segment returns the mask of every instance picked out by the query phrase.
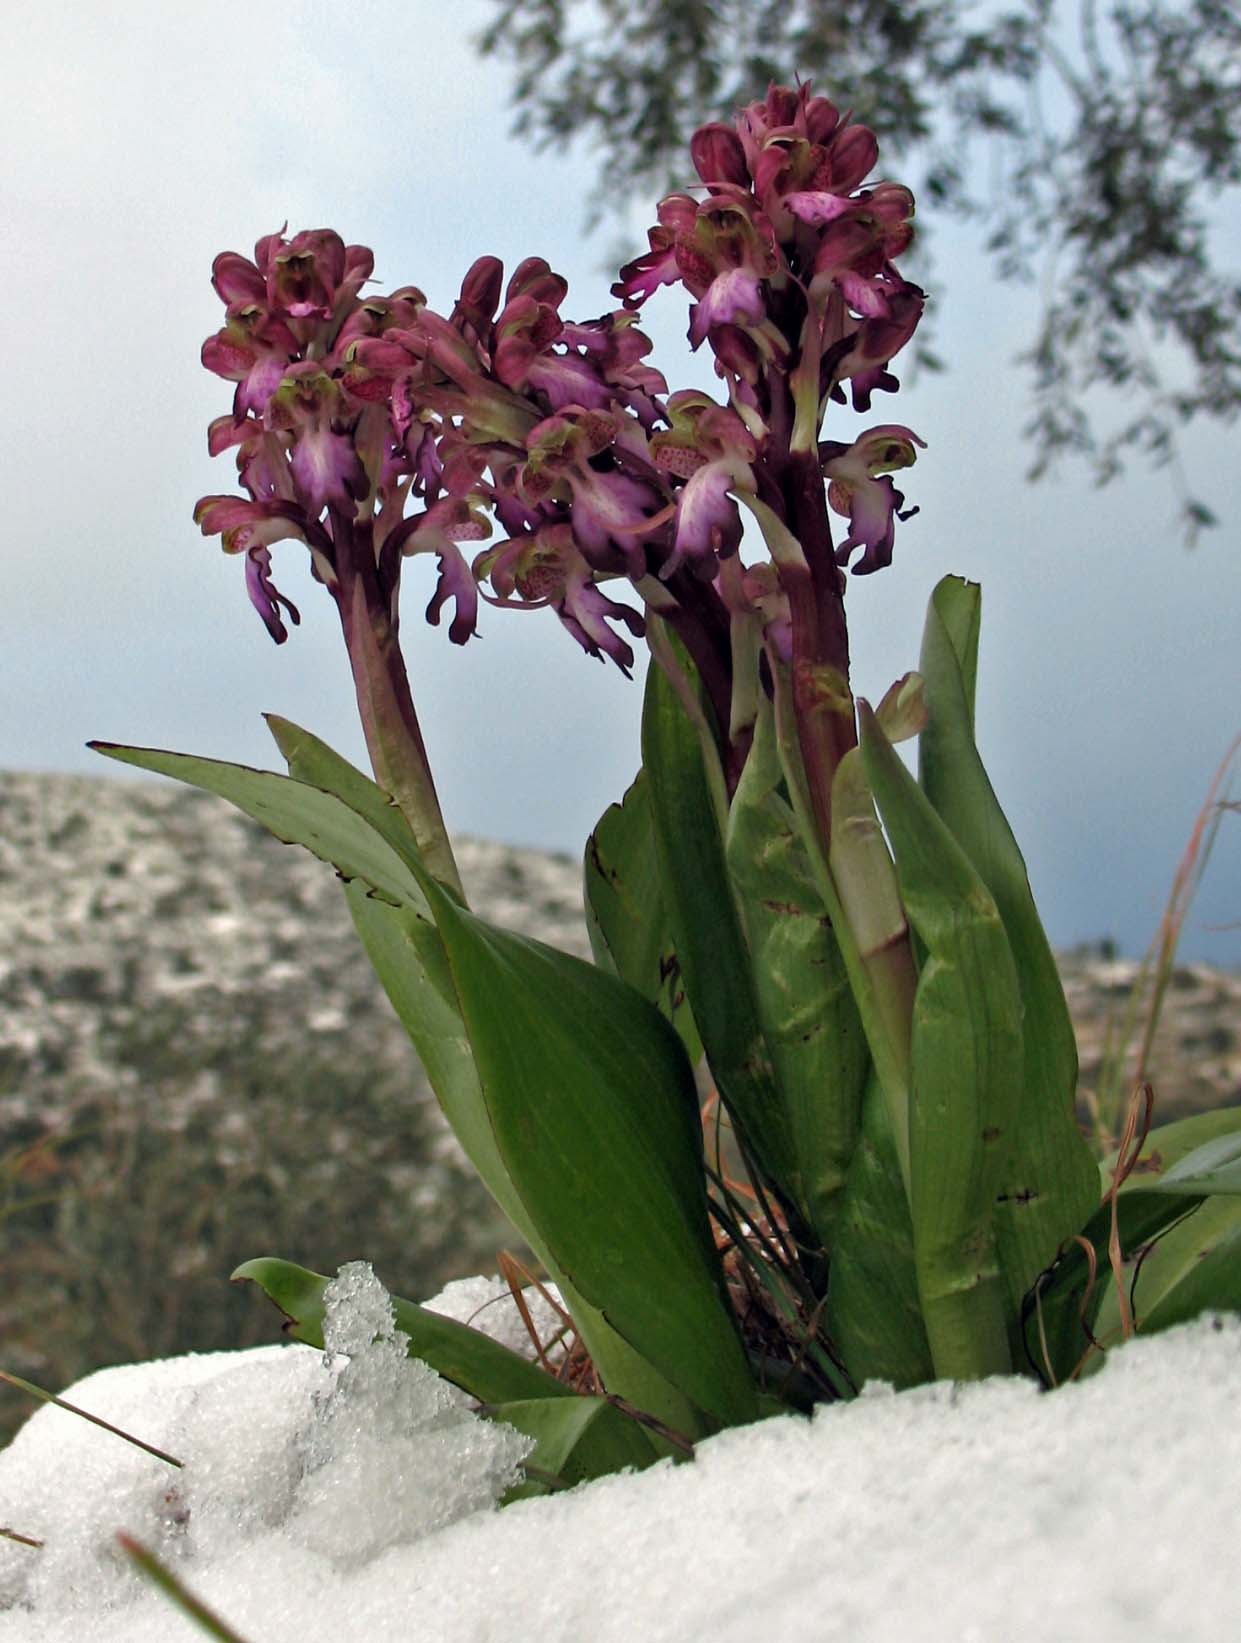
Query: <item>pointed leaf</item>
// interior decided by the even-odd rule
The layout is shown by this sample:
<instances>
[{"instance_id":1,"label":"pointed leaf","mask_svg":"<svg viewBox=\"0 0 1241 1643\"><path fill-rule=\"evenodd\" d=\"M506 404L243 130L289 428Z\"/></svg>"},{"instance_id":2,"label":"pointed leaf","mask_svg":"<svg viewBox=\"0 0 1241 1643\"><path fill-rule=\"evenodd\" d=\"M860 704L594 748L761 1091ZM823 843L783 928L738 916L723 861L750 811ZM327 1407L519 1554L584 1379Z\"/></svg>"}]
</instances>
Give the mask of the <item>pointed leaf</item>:
<instances>
[{"instance_id":1,"label":"pointed leaf","mask_svg":"<svg viewBox=\"0 0 1241 1643\"><path fill-rule=\"evenodd\" d=\"M392 907L377 898L361 880L345 884L346 898L371 962L424 1064L429 1080L455 1133L491 1194L557 1284L596 1368L608 1390L691 1436L702 1435L701 1415L579 1293L553 1259L542 1231L514 1185L503 1148L498 1146L443 942L432 919L413 907ZM446 892L427 873L402 817L394 819L383 791L315 736L284 721L271 722L294 775L331 790L381 826L422 884L434 884L440 906Z\"/></svg>"},{"instance_id":2,"label":"pointed leaf","mask_svg":"<svg viewBox=\"0 0 1241 1643\"><path fill-rule=\"evenodd\" d=\"M301 844L348 879L360 878L391 903L426 908L415 873L384 835L335 794L287 776L230 763L159 750L92 742L90 747L117 761L156 772L225 798L284 842Z\"/></svg>"},{"instance_id":3,"label":"pointed leaf","mask_svg":"<svg viewBox=\"0 0 1241 1643\"><path fill-rule=\"evenodd\" d=\"M830 1247L840 1198L859 1132L869 1056L861 1022L823 899L815 885L797 823L782 793L783 778L770 703L764 703L757 716L754 741L730 809L726 847L726 862L741 909L751 961L761 1032L772 1056L795 1161L794 1173L784 1182L825 1248Z\"/></svg>"},{"instance_id":4,"label":"pointed leaf","mask_svg":"<svg viewBox=\"0 0 1241 1643\"><path fill-rule=\"evenodd\" d=\"M535 1398L484 1406L484 1413L491 1419L503 1421L535 1440L536 1446L525 1462L528 1472L527 1481L509 1491L504 1503L548 1492L549 1487L564 1488L629 1469L643 1470L658 1458L641 1425L603 1397Z\"/></svg>"},{"instance_id":5,"label":"pointed leaf","mask_svg":"<svg viewBox=\"0 0 1241 1643\"><path fill-rule=\"evenodd\" d=\"M773 1183L790 1180L796 1169L795 1153L768 1046L761 1030L751 963L726 866L720 820L708 780L698 735L661 668L654 665L648 672L642 724L643 760L650 787L651 811L669 924L694 1017L717 1088L746 1146Z\"/></svg>"},{"instance_id":6,"label":"pointed leaf","mask_svg":"<svg viewBox=\"0 0 1241 1643\"><path fill-rule=\"evenodd\" d=\"M911 1217L885 1103L874 1074L864 1097L862 1133L850 1167L836 1230L828 1287L827 1329L856 1387L880 1379L902 1389L934 1380L935 1371L919 1301Z\"/></svg>"},{"instance_id":7,"label":"pointed leaf","mask_svg":"<svg viewBox=\"0 0 1241 1643\"><path fill-rule=\"evenodd\" d=\"M567 1279L631 1345L699 1407L726 1424L756 1418L754 1385L728 1300L707 1213L697 1101L692 1071L675 1031L636 991L567 954L487 925L426 884L452 971L491 1123L515 1188Z\"/></svg>"},{"instance_id":8,"label":"pointed leaf","mask_svg":"<svg viewBox=\"0 0 1241 1643\"><path fill-rule=\"evenodd\" d=\"M978 586L949 576L936 587L928 612L920 661L928 719L920 741L920 777L924 791L990 893L1003 921L1018 979L1023 1015L1023 1060L1019 1111L1004 1172L998 1185L995 1227L1011 1305L1015 1306L1064 1238L1077 1229L1099 1200L1096 1162L1075 1121L1078 1049L1056 964L1034 904L1023 859L985 772L974 741L974 690L981 604Z\"/></svg>"},{"instance_id":9,"label":"pointed leaf","mask_svg":"<svg viewBox=\"0 0 1241 1643\"><path fill-rule=\"evenodd\" d=\"M1136 1163L1121 1188L1122 1193L1158 1185L1168 1171L1206 1143L1241 1134L1241 1105L1211 1110L1152 1128L1147 1135ZM1110 1185L1117 1160L1114 1154L1102 1162L1101 1175L1105 1185Z\"/></svg>"},{"instance_id":10,"label":"pointed leaf","mask_svg":"<svg viewBox=\"0 0 1241 1643\"><path fill-rule=\"evenodd\" d=\"M1113 1284L1108 1252L1112 1229L1111 1203L1102 1204L1075 1236L1065 1242L1023 1300L1021 1326L1026 1362L1049 1385L1059 1385L1074 1375L1085 1358L1088 1364L1101 1355L1091 1352L1098 1319ZM1137 1190L1120 1192L1117 1204L1117 1227L1121 1251L1127 1256L1154 1242L1202 1201L1197 1199Z\"/></svg>"},{"instance_id":11,"label":"pointed leaf","mask_svg":"<svg viewBox=\"0 0 1241 1643\"><path fill-rule=\"evenodd\" d=\"M410 1338L409 1355L423 1360L440 1375L480 1401L497 1404L520 1399L576 1398L574 1392L546 1371L471 1327L440 1315L416 1303L392 1297L396 1328ZM278 1258L260 1257L243 1263L231 1275L233 1282L253 1281L287 1317L286 1334L317 1348L323 1347L324 1291L330 1281L327 1277Z\"/></svg>"},{"instance_id":12,"label":"pointed leaf","mask_svg":"<svg viewBox=\"0 0 1241 1643\"><path fill-rule=\"evenodd\" d=\"M1196 1193L1216 1195L1241 1195L1241 1134L1234 1131L1206 1141L1175 1162L1168 1165L1158 1179L1147 1183L1150 1189L1176 1193Z\"/></svg>"},{"instance_id":13,"label":"pointed leaf","mask_svg":"<svg viewBox=\"0 0 1241 1643\"><path fill-rule=\"evenodd\" d=\"M926 951L914 1001L910 1130L911 1206L919 1290L937 1375L959 1378L1006 1372L1011 1363L1007 1340L1008 1312L992 1223L995 1200L1011 1142L1021 1068L1021 1005L1013 960L995 902L862 701L859 706L862 760L892 846L905 909Z\"/></svg>"},{"instance_id":14,"label":"pointed leaf","mask_svg":"<svg viewBox=\"0 0 1241 1643\"><path fill-rule=\"evenodd\" d=\"M646 774L640 770L620 804L609 805L588 841L584 861L584 883L588 930L596 963L636 989L675 1026L693 1063L702 1053L667 923L666 906L659 874Z\"/></svg>"}]
</instances>

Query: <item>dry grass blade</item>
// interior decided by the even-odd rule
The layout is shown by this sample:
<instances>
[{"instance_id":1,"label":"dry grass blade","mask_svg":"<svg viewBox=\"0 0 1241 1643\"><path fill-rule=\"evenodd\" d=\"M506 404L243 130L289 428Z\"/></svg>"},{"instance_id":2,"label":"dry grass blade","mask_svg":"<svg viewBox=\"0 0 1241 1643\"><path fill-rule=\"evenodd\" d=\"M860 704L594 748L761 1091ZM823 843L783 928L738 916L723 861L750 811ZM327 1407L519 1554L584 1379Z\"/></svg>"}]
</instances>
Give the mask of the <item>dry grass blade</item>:
<instances>
[{"instance_id":1,"label":"dry grass blade","mask_svg":"<svg viewBox=\"0 0 1241 1643\"><path fill-rule=\"evenodd\" d=\"M538 1362L550 1375L558 1373L548 1358L548 1349L562 1344L574 1333L572 1319L568 1311L537 1277L518 1258L507 1251L498 1251L497 1262L500 1275L505 1281L535 1350ZM525 1298L524 1289L531 1286L562 1320L562 1326L547 1343L540 1336Z\"/></svg>"},{"instance_id":2,"label":"dry grass blade","mask_svg":"<svg viewBox=\"0 0 1241 1643\"><path fill-rule=\"evenodd\" d=\"M0 1369L0 1379L40 1401L54 1405L99 1427L117 1436L133 1446L180 1470L185 1463L170 1454L125 1431L104 1419L80 1408L20 1377Z\"/></svg>"},{"instance_id":3,"label":"dry grass blade","mask_svg":"<svg viewBox=\"0 0 1241 1643\"><path fill-rule=\"evenodd\" d=\"M1131 1087L1138 1087L1148 1082L1151 1057L1184 923L1208 862L1224 813L1239 809L1236 802L1219 794L1241 750L1241 733L1232 742L1214 774L1175 873L1159 928L1142 964L1126 1010L1115 1048L1109 1052L1092 1107L1100 1153L1109 1154L1117 1144L1116 1130L1121 1104L1118 1092L1125 1077L1125 1066L1145 998L1145 1013Z\"/></svg>"},{"instance_id":4,"label":"dry grass blade","mask_svg":"<svg viewBox=\"0 0 1241 1643\"><path fill-rule=\"evenodd\" d=\"M116 1537L122 1548L139 1569L157 1586L190 1618L219 1643L247 1643L244 1639L217 1614L189 1591L179 1579L148 1549L128 1534L120 1531Z\"/></svg>"},{"instance_id":5,"label":"dry grass blade","mask_svg":"<svg viewBox=\"0 0 1241 1643\"><path fill-rule=\"evenodd\" d=\"M1118 1218L1118 1193L1140 1157L1150 1126L1154 1102L1154 1093L1150 1083L1142 1083L1134 1092L1129 1103L1111 1186L1106 1196L1110 1201L1109 1261L1116 1284L1122 1339L1128 1340L1133 1332L1133 1319L1124 1277L1124 1255L1120 1245Z\"/></svg>"},{"instance_id":6,"label":"dry grass blade","mask_svg":"<svg viewBox=\"0 0 1241 1643\"><path fill-rule=\"evenodd\" d=\"M0 1537L4 1538L21 1545L36 1549L42 1549L44 1542L37 1538L25 1535L6 1526L0 1526Z\"/></svg>"}]
</instances>

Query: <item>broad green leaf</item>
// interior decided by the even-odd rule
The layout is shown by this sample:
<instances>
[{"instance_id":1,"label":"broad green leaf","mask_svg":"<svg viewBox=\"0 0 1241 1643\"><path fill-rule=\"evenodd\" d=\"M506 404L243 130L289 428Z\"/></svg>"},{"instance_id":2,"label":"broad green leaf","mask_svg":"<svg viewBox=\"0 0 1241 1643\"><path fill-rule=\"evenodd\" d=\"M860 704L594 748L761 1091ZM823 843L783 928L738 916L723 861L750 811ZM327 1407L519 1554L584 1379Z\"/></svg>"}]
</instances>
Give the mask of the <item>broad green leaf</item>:
<instances>
[{"instance_id":1,"label":"broad green leaf","mask_svg":"<svg viewBox=\"0 0 1241 1643\"><path fill-rule=\"evenodd\" d=\"M267 713L264 718L287 764L290 777L334 795L367 822L405 864L416 879L425 866L410 824L394 799L366 775L313 734L279 716Z\"/></svg>"},{"instance_id":2,"label":"broad green leaf","mask_svg":"<svg viewBox=\"0 0 1241 1643\"><path fill-rule=\"evenodd\" d=\"M782 792L783 780L770 703L764 703L757 717L754 741L730 809L725 857L744 921L761 1031L771 1053L795 1159L795 1173L784 1182L825 1248L830 1248L841 1195L858 1136L869 1056L859 1015L823 899L815 885L797 823Z\"/></svg>"},{"instance_id":3,"label":"broad green leaf","mask_svg":"<svg viewBox=\"0 0 1241 1643\"><path fill-rule=\"evenodd\" d=\"M423 1360L441 1376L481 1402L502 1404L513 1400L575 1398L574 1392L540 1367L469 1326L440 1315L416 1303L392 1297L396 1328L410 1338L409 1355ZM324 1293L330 1278L278 1258L262 1257L243 1262L231 1275L233 1282L254 1281L289 1320L285 1330L292 1338L321 1349L323 1345Z\"/></svg>"},{"instance_id":4,"label":"broad green leaf","mask_svg":"<svg viewBox=\"0 0 1241 1643\"><path fill-rule=\"evenodd\" d=\"M874 1074L864 1097L862 1132L847 1177L831 1260L826 1328L857 1388L869 1380L885 1380L902 1389L935 1379L934 1365L920 1309L910 1210L891 1133L887 1107Z\"/></svg>"},{"instance_id":5,"label":"broad green leaf","mask_svg":"<svg viewBox=\"0 0 1241 1643\"><path fill-rule=\"evenodd\" d=\"M271 726L304 780L192 756L95 743L108 756L165 774L226 798L286 842L298 842L335 867L344 879L351 910L379 976L420 1053L445 1112L490 1192L559 1285L584 1342L609 1390L654 1413L672 1427L699 1435L698 1417L688 1402L608 1326L596 1309L585 1305L549 1260L544 1243L513 1188L490 1127L440 939L430 919L421 880L439 886L422 865L410 831L378 787L318 739L283 720Z\"/></svg>"},{"instance_id":6,"label":"broad green leaf","mask_svg":"<svg viewBox=\"0 0 1241 1643\"><path fill-rule=\"evenodd\" d=\"M1136 1165L1118 1194L1121 1207L1135 1194L1163 1199L1175 1207L1202 1198L1194 1212L1162 1234L1132 1267L1132 1306L1139 1333L1151 1333L1191 1319L1207 1310L1241 1310L1241 1109L1231 1108L1199 1115L1150 1131ZM1097 1312L1096 1328L1105 1345L1119 1337L1121 1325L1120 1310L1114 1287L1110 1285ZM1123 1245L1128 1254L1142 1247Z\"/></svg>"},{"instance_id":7,"label":"broad green leaf","mask_svg":"<svg viewBox=\"0 0 1241 1643\"><path fill-rule=\"evenodd\" d=\"M272 772L184 754L97 742L88 744L111 759L156 772L224 797L284 842L301 844L348 879L360 878L391 903L425 908L425 901L413 870L391 842L344 800L318 786Z\"/></svg>"},{"instance_id":8,"label":"broad green leaf","mask_svg":"<svg viewBox=\"0 0 1241 1643\"><path fill-rule=\"evenodd\" d=\"M675 1026L693 1063L702 1053L667 924L664 896L659 872L645 771L640 771L620 803L608 806L587 843L584 861L584 884L588 929L595 962L636 989Z\"/></svg>"},{"instance_id":9,"label":"broad green leaf","mask_svg":"<svg viewBox=\"0 0 1241 1643\"><path fill-rule=\"evenodd\" d=\"M542 1230L515 1187L502 1146L498 1146L443 942L433 920L414 907L391 907L370 894L362 880L345 884L347 901L370 960L422 1060L435 1093L462 1146L494 1198L559 1287L576 1326L607 1389L694 1438L703 1432L701 1414L581 1297L552 1257ZM280 720L278 738L296 776L328 788L379 824L395 829L405 826L401 817L393 821L385 795L359 771L310 733ZM422 885L430 884L439 892L435 905L442 905L445 891L429 877L407 830L393 839Z\"/></svg>"},{"instance_id":10,"label":"broad green leaf","mask_svg":"<svg viewBox=\"0 0 1241 1643\"><path fill-rule=\"evenodd\" d=\"M1143 1266L1135 1288L1138 1329L1144 1335L1191 1321L1205 1312L1241 1311L1241 1207L1235 1197L1208 1199L1196 1213L1162 1239Z\"/></svg>"},{"instance_id":11,"label":"broad green leaf","mask_svg":"<svg viewBox=\"0 0 1241 1643\"><path fill-rule=\"evenodd\" d=\"M981 603L978 585L948 576L936 588L928 610L920 662L928 720L920 740L920 779L925 793L990 893L1004 926L1019 984L1023 1017L1023 1063L1019 1077L1020 1097L1005 1167L997 1184L994 1224L1011 1307L1015 1307L1065 1237L1071 1236L1099 1201L1097 1164L1075 1121L1077 1053L1075 1036L1055 961L1034 905L1023 858L988 779L974 741L974 696Z\"/></svg>"},{"instance_id":12,"label":"broad green leaf","mask_svg":"<svg viewBox=\"0 0 1241 1643\"><path fill-rule=\"evenodd\" d=\"M503 1421L536 1440L535 1450L527 1457L528 1479L508 1492L503 1503L548 1492L548 1488L569 1487L628 1469L643 1470L658 1458L641 1425L602 1396L570 1396L521 1400L485 1406L483 1412L490 1418Z\"/></svg>"},{"instance_id":13,"label":"broad green leaf","mask_svg":"<svg viewBox=\"0 0 1241 1643\"><path fill-rule=\"evenodd\" d=\"M696 1024L716 1086L745 1145L773 1184L794 1180L798 1158L760 1021L751 964L726 865L720 820L708 780L698 735L660 667L648 671L642 723L643 761L647 774L656 845L669 925Z\"/></svg>"},{"instance_id":14,"label":"broad green leaf","mask_svg":"<svg viewBox=\"0 0 1241 1643\"><path fill-rule=\"evenodd\" d=\"M1203 1309L1240 1307L1232 1263L1239 1251L1232 1238L1241 1221L1236 1161L1241 1150L1241 1107L1198 1114L1151 1131L1117 1198L1117 1225L1127 1294L1131 1287L1140 1329L1146 1333L1193 1316ZM1088 1259L1078 1242L1066 1242L1039 1290L1039 1307L1028 1297L1023 1326L1028 1355L1044 1374L1050 1357L1052 1375L1063 1380L1073 1371L1088 1347L1087 1327L1109 1346L1121 1337L1121 1315L1108 1253L1112 1225L1111 1206L1105 1201L1081 1231L1092 1250L1098 1276L1091 1287ZM1086 1359L1085 1374L1099 1368L1102 1353ZM1038 1335L1039 1312L1049 1347L1045 1356ZM1103 1163L1102 1176L1109 1182L1115 1159Z\"/></svg>"},{"instance_id":15,"label":"broad green leaf","mask_svg":"<svg viewBox=\"0 0 1241 1643\"><path fill-rule=\"evenodd\" d=\"M1158 1184L1172 1167L1178 1164L1194 1151L1215 1140L1241 1135L1241 1106L1230 1106L1211 1110L1155 1127L1149 1131L1134 1166L1121 1187L1121 1194ZM1114 1154L1101 1162L1100 1171L1104 1190L1110 1186L1117 1159Z\"/></svg>"},{"instance_id":16,"label":"broad green leaf","mask_svg":"<svg viewBox=\"0 0 1241 1643\"><path fill-rule=\"evenodd\" d=\"M757 1411L754 1385L727 1295L707 1213L701 1132L693 1074L679 1039L663 1017L633 989L588 964L547 946L494 928L464 911L428 881L425 887L443 939L493 1130L515 1188L548 1247L553 1263L627 1342L700 1408L726 1425L754 1419Z\"/></svg>"},{"instance_id":17,"label":"broad green leaf","mask_svg":"<svg viewBox=\"0 0 1241 1643\"><path fill-rule=\"evenodd\" d=\"M1126 1266L1126 1287L1137 1332L1144 1335L1189 1320L1205 1310L1241 1310L1241 1202L1234 1196L1199 1199L1195 1210L1143 1245L1122 1245L1129 1259ZM1094 1319L1094 1330L1105 1348L1117 1344L1122 1337L1120 1308L1115 1286L1105 1268L1107 1283ZM1164 1194L1164 1201L1186 1206L1186 1199Z\"/></svg>"},{"instance_id":18,"label":"broad green leaf","mask_svg":"<svg viewBox=\"0 0 1241 1643\"><path fill-rule=\"evenodd\" d=\"M1234 1131L1203 1142L1177 1161L1168 1164L1158 1178L1147 1183L1150 1189L1176 1193L1194 1193L1235 1196L1241 1193L1241 1134Z\"/></svg>"},{"instance_id":19,"label":"broad green leaf","mask_svg":"<svg viewBox=\"0 0 1241 1643\"><path fill-rule=\"evenodd\" d=\"M994 1202L1003 1179L1016 1111L1022 1054L1020 994L1010 949L996 905L962 851L875 722L868 705L859 702L862 760L893 850L904 906L926 953L915 995L911 1044L912 1096L910 1119L911 1207L919 1293L937 1376L969 1378L1010 1369L1004 1282L993 1233Z\"/></svg>"}]
</instances>

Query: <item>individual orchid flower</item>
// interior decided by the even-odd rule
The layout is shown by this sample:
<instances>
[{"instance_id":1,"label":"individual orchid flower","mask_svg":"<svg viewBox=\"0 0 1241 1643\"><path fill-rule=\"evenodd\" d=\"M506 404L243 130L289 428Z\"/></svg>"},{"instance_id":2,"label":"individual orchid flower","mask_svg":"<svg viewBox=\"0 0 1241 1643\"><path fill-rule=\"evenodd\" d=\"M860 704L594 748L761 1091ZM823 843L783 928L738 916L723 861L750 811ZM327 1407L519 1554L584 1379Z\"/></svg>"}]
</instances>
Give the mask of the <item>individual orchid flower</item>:
<instances>
[{"instance_id":1,"label":"individual orchid flower","mask_svg":"<svg viewBox=\"0 0 1241 1643\"><path fill-rule=\"evenodd\" d=\"M195 506L194 519L205 535L221 535L224 552L240 554L258 546L267 546L276 541L292 538L306 540L304 522L296 505L278 501L269 502L222 495L204 496Z\"/></svg>"},{"instance_id":2,"label":"individual orchid flower","mask_svg":"<svg viewBox=\"0 0 1241 1643\"><path fill-rule=\"evenodd\" d=\"M331 319L338 308L351 302L373 270L373 254L364 246L346 246L340 236L330 229L302 231L287 241L282 234L267 236L256 245L256 266L264 278L267 301L274 310L281 310L292 319Z\"/></svg>"},{"instance_id":3,"label":"individual orchid flower","mask_svg":"<svg viewBox=\"0 0 1241 1643\"><path fill-rule=\"evenodd\" d=\"M527 459L519 478L519 495L530 506L552 499L570 506L573 537L582 554L596 569L607 572L621 571L638 579L647 569L641 538L660 525L664 499L653 485L618 468L599 465L616 436L613 418L581 407L568 407L534 427L527 440Z\"/></svg>"},{"instance_id":4,"label":"individual orchid flower","mask_svg":"<svg viewBox=\"0 0 1241 1643\"><path fill-rule=\"evenodd\" d=\"M312 518L317 518L329 504L348 508L364 488L364 468L351 433L341 431L341 425L349 420L351 409L344 404L341 389L316 361L307 361L291 366L270 402L267 419L273 428L291 435L290 467L295 485Z\"/></svg>"},{"instance_id":5,"label":"individual orchid flower","mask_svg":"<svg viewBox=\"0 0 1241 1643\"><path fill-rule=\"evenodd\" d=\"M830 442L821 446L823 474L829 479L828 502L834 511L850 518L850 532L834 553L838 564L847 565L854 549L863 548L862 557L851 567L854 574L868 574L891 563L895 521L910 518L918 509L900 511L905 498L888 476L891 471L912 465L916 458L915 446L925 448L925 442L902 425L883 425L867 431L849 447Z\"/></svg>"},{"instance_id":6,"label":"individual orchid flower","mask_svg":"<svg viewBox=\"0 0 1241 1643\"><path fill-rule=\"evenodd\" d=\"M651 453L659 467L686 480L677 493L673 554L658 573L665 580L687 559L698 576L714 576L719 562L735 553L742 538L742 524L738 507L731 493L737 487L752 492L756 483L751 465L757 454L757 444L733 409L719 405L704 394L692 391L673 395L666 406L671 428L657 433L650 440Z\"/></svg>"},{"instance_id":7,"label":"individual orchid flower","mask_svg":"<svg viewBox=\"0 0 1241 1643\"><path fill-rule=\"evenodd\" d=\"M530 609L550 604L571 636L592 658L610 657L628 677L635 661L632 647L608 624L616 621L636 637L641 637L646 626L640 613L604 595L594 580L596 574L577 548L570 525L551 523L532 533L501 544L475 559L473 573L478 582L489 580L494 591L491 603Z\"/></svg>"}]
</instances>

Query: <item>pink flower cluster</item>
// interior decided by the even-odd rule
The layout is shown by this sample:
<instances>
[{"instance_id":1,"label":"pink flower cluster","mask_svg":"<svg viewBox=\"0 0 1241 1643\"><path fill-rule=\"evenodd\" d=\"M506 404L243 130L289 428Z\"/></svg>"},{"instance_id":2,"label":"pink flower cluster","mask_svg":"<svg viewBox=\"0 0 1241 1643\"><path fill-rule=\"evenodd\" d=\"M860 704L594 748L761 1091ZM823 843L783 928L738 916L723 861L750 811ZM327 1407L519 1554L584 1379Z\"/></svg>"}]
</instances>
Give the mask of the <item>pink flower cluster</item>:
<instances>
[{"instance_id":1,"label":"pink flower cluster","mask_svg":"<svg viewBox=\"0 0 1241 1643\"><path fill-rule=\"evenodd\" d=\"M774 88L731 126L703 126L691 149L706 197L675 194L662 203L648 252L622 270L615 292L624 306L584 324L561 316L567 284L540 259L527 259L507 281L493 256L475 262L448 317L435 313L412 285L383 296L364 294L373 255L326 229L264 238L251 261L231 251L215 259L213 284L226 306L225 326L203 345L203 365L236 384L232 412L211 423L210 451L234 449L244 496L206 496L194 513L200 527L246 558L249 594L278 643L298 613L271 582L270 545L291 537L307 544L315 576L337 595L347 571L375 576L394 617L401 559L419 551L437 555L440 579L426 614L435 623L451 601L450 638L463 643L476 628L479 596L504 606L551 606L582 648L630 670L643 612L604 593L608 582L629 582L644 607L718 631L741 601L779 643L788 626L776 570L764 564L720 577L742 542L738 496L787 521L790 459L807 440L833 506L851 520L836 561L867 572L889 562L902 497L886 474L913 461L916 435L886 424L849 443L818 443L822 411L850 382L855 409L867 409L873 391L897 386L887 364L914 332L924 295L892 266L911 238L912 196L896 183L859 187L876 160L875 137L805 89ZM674 282L690 293L690 343L709 345L727 393L724 404L696 390L669 394L633 311L660 286ZM468 562L462 546L495 537Z\"/></svg>"}]
</instances>

